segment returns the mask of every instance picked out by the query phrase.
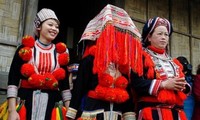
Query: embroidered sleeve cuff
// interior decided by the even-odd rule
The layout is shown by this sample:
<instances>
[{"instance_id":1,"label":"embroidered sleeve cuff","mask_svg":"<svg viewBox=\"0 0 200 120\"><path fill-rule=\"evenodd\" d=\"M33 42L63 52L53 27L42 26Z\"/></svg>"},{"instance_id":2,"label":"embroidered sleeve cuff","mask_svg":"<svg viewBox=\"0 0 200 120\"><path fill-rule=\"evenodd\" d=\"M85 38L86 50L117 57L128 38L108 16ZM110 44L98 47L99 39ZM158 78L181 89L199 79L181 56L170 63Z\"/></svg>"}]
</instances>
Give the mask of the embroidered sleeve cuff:
<instances>
[{"instance_id":1,"label":"embroidered sleeve cuff","mask_svg":"<svg viewBox=\"0 0 200 120\"><path fill-rule=\"evenodd\" d=\"M161 81L159 80L154 79L154 81L153 79L149 90L149 94L152 95L156 96L158 92L159 86L160 88Z\"/></svg>"},{"instance_id":2,"label":"embroidered sleeve cuff","mask_svg":"<svg viewBox=\"0 0 200 120\"><path fill-rule=\"evenodd\" d=\"M78 111L72 108L70 106L67 111L66 116L67 117L74 119L75 119L77 112Z\"/></svg>"},{"instance_id":3,"label":"embroidered sleeve cuff","mask_svg":"<svg viewBox=\"0 0 200 120\"><path fill-rule=\"evenodd\" d=\"M136 120L136 113L134 112L127 112L123 114L123 120Z\"/></svg>"},{"instance_id":4,"label":"embroidered sleeve cuff","mask_svg":"<svg viewBox=\"0 0 200 120\"><path fill-rule=\"evenodd\" d=\"M71 94L70 90L64 90L63 92L62 90L62 95L63 101L65 101L70 100L72 95Z\"/></svg>"},{"instance_id":5,"label":"embroidered sleeve cuff","mask_svg":"<svg viewBox=\"0 0 200 120\"><path fill-rule=\"evenodd\" d=\"M7 98L14 97L16 98L18 93L18 90L17 86L13 85L9 85L7 88Z\"/></svg>"}]
</instances>

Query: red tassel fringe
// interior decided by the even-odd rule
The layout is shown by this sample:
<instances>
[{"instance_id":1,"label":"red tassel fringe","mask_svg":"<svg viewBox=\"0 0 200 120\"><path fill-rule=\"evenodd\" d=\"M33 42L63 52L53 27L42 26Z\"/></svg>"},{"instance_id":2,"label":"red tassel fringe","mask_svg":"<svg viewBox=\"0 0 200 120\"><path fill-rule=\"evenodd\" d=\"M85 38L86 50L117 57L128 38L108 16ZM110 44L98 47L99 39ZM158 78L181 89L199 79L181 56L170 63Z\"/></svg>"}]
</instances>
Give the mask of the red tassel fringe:
<instances>
[{"instance_id":1,"label":"red tassel fringe","mask_svg":"<svg viewBox=\"0 0 200 120\"><path fill-rule=\"evenodd\" d=\"M143 71L142 66L142 46L139 38L137 38L133 35L127 31L122 31L115 27L110 24L106 24L108 25L105 27L97 41L96 46L96 51L94 63L93 72L96 73L104 72L110 62L116 63L120 69L124 74L129 74L130 70L131 67L132 69L132 70L140 75L142 75Z\"/></svg>"}]
</instances>

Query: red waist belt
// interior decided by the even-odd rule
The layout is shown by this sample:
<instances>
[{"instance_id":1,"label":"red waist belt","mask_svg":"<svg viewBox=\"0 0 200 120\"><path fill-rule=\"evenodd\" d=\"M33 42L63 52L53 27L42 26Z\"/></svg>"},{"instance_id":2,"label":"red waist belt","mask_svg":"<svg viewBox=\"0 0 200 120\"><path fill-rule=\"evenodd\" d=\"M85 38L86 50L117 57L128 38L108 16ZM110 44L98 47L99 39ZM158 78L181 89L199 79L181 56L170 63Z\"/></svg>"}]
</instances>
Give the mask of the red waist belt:
<instances>
[{"instance_id":1,"label":"red waist belt","mask_svg":"<svg viewBox=\"0 0 200 120\"><path fill-rule=\"evenodd\" d=\"M156 97L141 97L139 100L139 101L150 102L159 102Z\"/></svg>"},{"instance_id":2,"label":"red waist belt","mask_svg":"<svg viewBox=\"0 0 200 120\"><path fill-rule=\"evenodd\" d=\"M45 86L39 86L41 87L31 85L27 80L21 80L20 86L21 88L25 88L38 89L43 89L47 90L45 89L54 90L58 90L58 88L49 88L44 85Z\"/></svg>"}]
</instances>

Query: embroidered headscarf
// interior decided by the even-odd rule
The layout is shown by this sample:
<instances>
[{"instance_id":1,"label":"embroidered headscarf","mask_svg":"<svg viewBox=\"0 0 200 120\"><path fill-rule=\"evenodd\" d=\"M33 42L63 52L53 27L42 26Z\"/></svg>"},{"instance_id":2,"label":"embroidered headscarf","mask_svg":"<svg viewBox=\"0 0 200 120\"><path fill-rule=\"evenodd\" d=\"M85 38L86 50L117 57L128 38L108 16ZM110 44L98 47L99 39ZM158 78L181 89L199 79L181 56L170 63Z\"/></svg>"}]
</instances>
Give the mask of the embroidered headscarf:
<instances>
[{"instance_id":1,"label":"embroidered headscarf","mask_svg":"<svg viewBox=\"0 0 200 120\"><path fill-rule=\"evenodd\" d=\"M38 37L38 30L37 32L36 28L40 27L41 23L48 19L52 19L56 20L56 21L59 25L60 23L54 11L50 9L46 8L44 8L40 10L36 15L34 22L35 33Z\"/></svg>"},{"instance_id":2,"label":"embroidered headscarf","mask_svg":"<svg viewBox=\"0 0 200 120\"><path fill-rule=\"evenodd\" d=\"M157 17L153 17L155 18L150 18L145 24L143 28L142 35L142 43L144 47L146 47L150 44L149 43L147 39L148 35L152 33L156 27L161 26L166 26L167 30L168 30L169 36L170 36L173 31L172 24L165 18Z\"/></svg>"},{"instance_id":3,"label":"embroidered headscarf","mask_svg":"<svg viewBox=\"0 0 200 120\"><path fill-rule=\"evenodd\" d=\"M129 72L132 67L132 70L140 74L141 74L142 69L141 64L142 66L142 62L141 57L142 53L141 35L130 17L127 13L126 11L121 8L108 4L102 9L100 13L89 22L85 29L79 42L84 44L84 41L94 41L96 47L94 63L93 72L95 73L104 72L105 70L108 66L110 62L114 63L121 67L123 66L123 71L128 72Z\"/></svg>"}]
</instances>

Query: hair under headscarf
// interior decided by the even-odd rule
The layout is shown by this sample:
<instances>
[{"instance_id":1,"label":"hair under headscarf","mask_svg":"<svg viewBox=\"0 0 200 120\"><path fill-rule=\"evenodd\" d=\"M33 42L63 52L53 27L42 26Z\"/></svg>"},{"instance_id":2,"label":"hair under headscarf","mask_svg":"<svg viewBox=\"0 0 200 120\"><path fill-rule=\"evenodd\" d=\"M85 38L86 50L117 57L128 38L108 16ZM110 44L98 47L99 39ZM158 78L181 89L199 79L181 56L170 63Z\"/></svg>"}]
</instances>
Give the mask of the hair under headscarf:
<instances>
[{"instance_id":1,"label":"hair under headscarf","mask_svg":"<svg viewBox=\"0 0 200 120\"><path fill-rule=\"evenodd\" d=\"M148 35L152 33L156 27L161 26L166 26L167 30L168 30L169 36L170 36L173 31L172 24L165 18L157 17L153 17L155 18L150 18L145 24L143 28L142 35L142 43L144 47L146 47L150 44L149 43L147 39Z\"/></svg>"},{"instance_id":2,"label":"hair under headscarf","mask_svg":"<svg viewBox=\"0 0 200 120\"><path fill-rule=\"evenodd\" d=\"M50 9L46 8L44 8L40 10L36 15L34 22L35 33L38 37L38 33L36 29L36 28L40 27L41 23L48 19L52 19L56 20L56 21L59 25L60 23L54 11Z\"/></svg>"}]
</instances>

